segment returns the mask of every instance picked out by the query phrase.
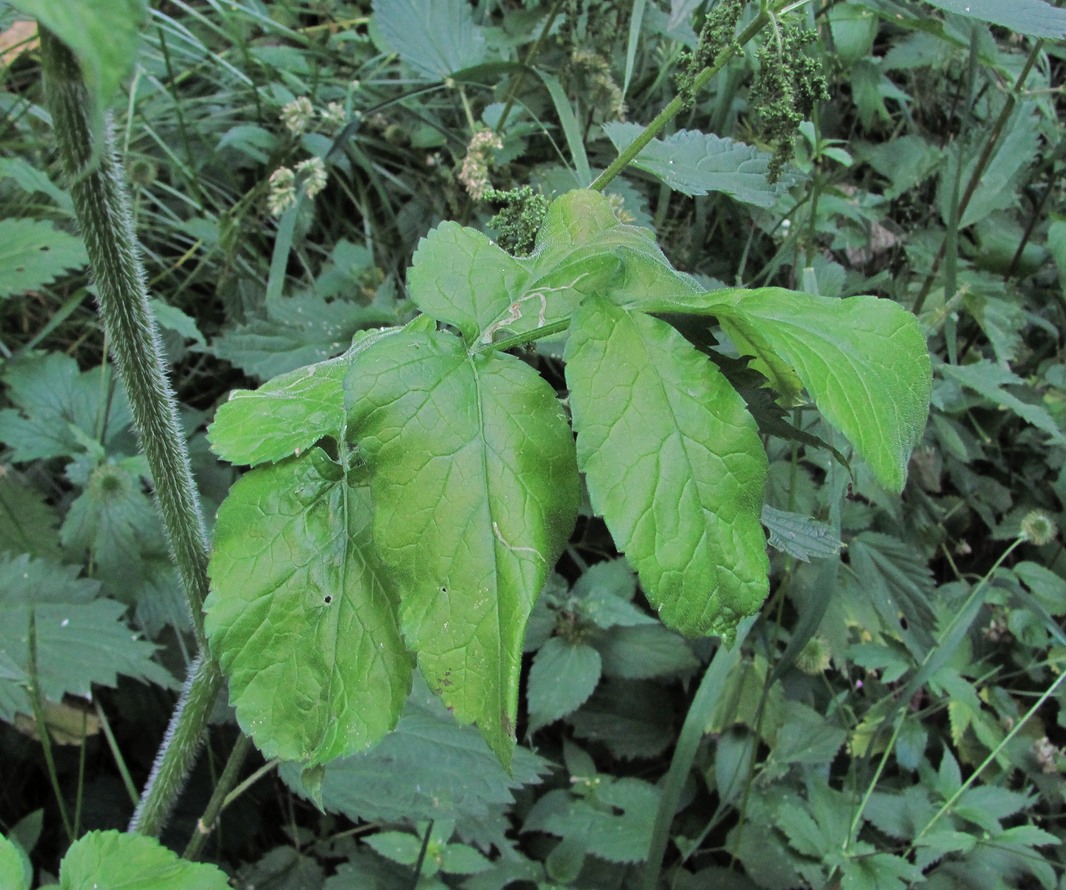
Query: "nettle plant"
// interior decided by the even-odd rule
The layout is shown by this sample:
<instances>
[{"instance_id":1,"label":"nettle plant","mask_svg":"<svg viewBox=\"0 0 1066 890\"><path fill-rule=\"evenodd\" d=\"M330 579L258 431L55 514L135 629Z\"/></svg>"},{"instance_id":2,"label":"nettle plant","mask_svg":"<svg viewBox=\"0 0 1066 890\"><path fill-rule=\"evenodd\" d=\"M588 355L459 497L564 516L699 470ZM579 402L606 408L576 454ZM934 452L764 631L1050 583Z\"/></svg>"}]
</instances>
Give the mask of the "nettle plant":
<instances>
[{"instance_id":1,"label":"nettle plant","mask_svg":"<svg viewBox=\"0 0 1066 890\"><path fill-rule=\"evenodd\" d=\"M932 378L924 338L913 315L891 302L868 296L833 299L776 288L709 290L671 266L650 231L622 223L598 191L576 189L551 203L530 257L516 259L475 229L444 221L420 243L407 276L409 297L422 313L405 326L362 333L344 355L277 377L255 391L237 391L218 411L208 436L221 458L254 467L234 487L218 512L205 613L209 644L227 678L239 723L266 756L304 762L309 786L327 761L374 744L395 724L409 691L414 663L459 721L474 722L504 765L513 752L524 632L531 609L575 527L584 478L592 508L603 520L665 624L688 635L732 636L739 620L757 611L768 594L767 543L761 520L767 460L759 428L745 401L712 359L665 319L696 317L747 358L783 402L792 406L806 393L888 490L901 491L911 450L924 430ZM564 334L565 396L528 360L506 350Z\"/></svg>"}]
</instances>

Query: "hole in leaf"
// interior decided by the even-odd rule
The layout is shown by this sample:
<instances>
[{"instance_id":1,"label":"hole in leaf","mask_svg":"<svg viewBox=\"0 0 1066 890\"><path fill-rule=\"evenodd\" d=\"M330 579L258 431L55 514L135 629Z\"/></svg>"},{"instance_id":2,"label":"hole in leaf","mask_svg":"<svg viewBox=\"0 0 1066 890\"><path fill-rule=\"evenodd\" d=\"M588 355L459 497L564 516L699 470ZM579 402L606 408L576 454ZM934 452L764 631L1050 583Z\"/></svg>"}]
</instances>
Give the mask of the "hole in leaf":
<instances>
[{"instance_id":1,"label":"hole in leaf","mask_svg":"<svg viewBox=\"0 0 1066 890\"><path fill-rule=\"evenodd\" d=\"M324 603L328 605L332 602L332 596L328 594L324 596Z\"/></svg>"}]
</instances>

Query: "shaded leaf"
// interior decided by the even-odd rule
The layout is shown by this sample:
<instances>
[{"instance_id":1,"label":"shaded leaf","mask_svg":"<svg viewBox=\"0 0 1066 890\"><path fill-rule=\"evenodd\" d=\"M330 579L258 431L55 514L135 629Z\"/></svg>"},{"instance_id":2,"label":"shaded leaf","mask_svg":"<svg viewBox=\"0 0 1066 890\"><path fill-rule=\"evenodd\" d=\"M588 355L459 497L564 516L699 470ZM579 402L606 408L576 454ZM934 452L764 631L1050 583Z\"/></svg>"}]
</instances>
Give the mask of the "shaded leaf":
<instances>
[{"instance_id":1,"label":"shaded leaf","mask_svg":"<svg viewBox=\"0 0 1066 890\"><path fill-rule=\"evenodd\" d=\"M831 526L802 514L778 510L768 505L763 505L761 519L769 532L769 545L807 563L812 558L826 558L837 555L844 546Z\"/></svg>"},{"instance_id":2,"label":"shaded leaf","mask_svg":"<svg viewBox=\"0 0 1066 890\"><path fill-rule=\"evenodd\" d=\"M597 649L582 643L571 643L560 637L551 637L540 649L534 658L529 672L527 696L531 732L576 710L589 698L599 681L601 673L601 658Z\"/></svg>"},{"instance_id":3,"label":"shaded leaf","mask_svg":"<svg viewBox=\"0 0 1066 890\"><path fill-rule=\"evenodd\" d=\"M997 0L925 0L931 5L949 12L998 25L1029 36L1059 39L1066 37L1066 11L1041 0L1012 0L1008 3Z\"/></svg>"},{"instance_id":4,"label":"shaded leaf","mask_svg":"<svg viewBox=\"0 0 1066 890\"><path fill-rule=\"evenodd\" d=\"M88 259L81 239L60 230L48 221L29 219L2 219L0 223L0 299L37 289L53 281L67 271L85 265Z\"/></svg>"},{"instance_id":5,"label":"shaded leaf","mask_svg":"<svg viewBox=\"0 0 1066 890\"><path fill-rule=\"evenodd\" d=\"M42 495L11 472L5 474L0 471L0 550L46 557L58 557L58 516L55 508L45 502Z\"/></svg>"},{"instance_id":6,"label":"shaded leaf","mask_svg":"<svg viewBox=\"0 0 1066 890\"><path fill-rule=\"evenodd\" d=\"M397 626L394 589L379 564L370 538L371 508L363 471L333 462L317 447L300 457L249 472L236 483L218 513L209 571L213 589L205 604L205 626L211 647L229 680L230 698L240 724L264 754L317 765L372 745L394 726L410 687L411 663Z\"/></svg>"},{"instance_id":7,"label":"shaded leaf","mask_svg":"<svg viewBox=\"0 0 1066 890\"><path fill-rule=\"evenodd\" d=\"M461 0L438 0L428 5L409 0L373 0L374 23L390 46L421 76L430 80L441 80L461 70L481 63L486 60L485 39L481 28L474 24L471 6Z\"/></svg>"},{"instance_id":8,"label":"shaded leaf","mask_svg":"<svg viewBox=\"0 0 1066 890\"><path fill-rule=\"evenodd\" d=\"M656 677L690 673L696 669L699 663L686 640L658 623L616 627L596 639L594 644L601 655L604 674L625 679L647 679Z\"/></svg>"},{"instance_id":9,"label":"shaded leaf","mask_svg":"<svg viewBox=\"0 0 1066 890\"><path fill-rule=\"evenodd\" d=\"M603 515L615 541L638 572L647 595L666 623L687 634L730 634L739 619L759 608L768 590L768 563L759 515L768 464L754 422L740 398L717 369L668 324L641 314L628 312L601 299L588 298L575 317L566 352L566 372L581 467L585 473L593 508Z\"/></svg>"}]
</instances>

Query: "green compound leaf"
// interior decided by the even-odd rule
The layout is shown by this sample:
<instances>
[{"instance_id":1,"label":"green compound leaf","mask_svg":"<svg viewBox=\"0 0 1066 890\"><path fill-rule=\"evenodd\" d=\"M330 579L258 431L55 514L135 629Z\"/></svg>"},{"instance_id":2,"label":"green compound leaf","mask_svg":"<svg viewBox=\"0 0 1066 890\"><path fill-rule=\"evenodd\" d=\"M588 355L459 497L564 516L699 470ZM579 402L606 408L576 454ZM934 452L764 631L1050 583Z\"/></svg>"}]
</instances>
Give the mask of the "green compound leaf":
<instances>
[{"instance_id":1,"label":"green compound leaf","mask_svg":"<svg viewBox=\"0 0 1066 890\"><path fill-rule=\"evenodd\" d=\"M697 131L681 130L663 139L653 139L637 156L631 165L651 174L678 192L690 196L698 196L720 191L739 201L761 207L772 207L783 188L770 183L767 176L771 155L746 144ZM613 122L604 126L604 131L620 152L629 146L644 129L633 123Z\"/></svg>"},{"instance_id":2,"label":"green compound leaf","mask_svg":"<svg viewBox=\"0 0 1066 890\"><path fill-rule=\"evenodd\" d=\"M82 266L88 261L82 239L57 229L48 221L28 219L0 219L0 299L16 295L39 288L51 282L68 270Z\"/></svg>"},{"instance_id":3,"label":"green compound leaf","mask_svg":"<svg viewBox=\"0 0 1066 890\"><path fill-rule=\"evenodd\" d=\"M752 290L725 290L703 294L684 301L665 301L642 305L645 311L695 312L715 315L745 353L757 356L758 365L775 385L793 371L827 420L845 435L885 488L898 493L905 483L909 456L924 432L931 392L931 364L924 337L914 316L895 303L866 296L834 299L775 288Z\"/></svg>"},{"instance_id":4,"label":"green compound leaf","mask_svg":"<svg viewBox=\"0 0 1066 890\"><path fill-rule=\"evenodd\" d=\"M540 649L534 658L529 674L527 695L531 732L576 710L589 698L599 681L601 673L601 658L597 650L583 643L571 643L559 637L551 637Z\"/></svg>"},{"instance_id":5,"label":"green compound leaf","mask_svg":"<svg viewBox=\"0 0 1066 890\"><path fill-rule=\"evenodd\" d=\"M375 557L370 534L371 513L369 495L360 469L347 470L316 447L300 457L251 471L236 483L218 513L214 550L209 567L213 589L205 604L205 626L212 649L229 680L230 695L239 723L265 755L316 765L370 746L394 726L409 690L412 667L395 618L395 593Z\"/></svg>"},{"instance_id":6,"label":"green compound leaf","mask_svg":"<svg viewBox=\"0 0 1066 890\"><path fill-rule=\"evenodd\" d=\"M407 0L375 0L373 7L373 23L390 46L421 76L429 80L441 80L459 71L479 64L486 59L484 32L474 22L470 5L463 0L436 0L428 4Z\"/></svg>"},{"instance_id":7,"label":"green compound leaf","mask_svg":"<svg viewBox=\"0 0 1066 890\"><path fill-rule=\"evenodd\" d=\"M502 313L529 276L520 263L476 230L446 220L421 240L414 255L407 279L411 300L424 312L438 321L453 325L460 330L468 343L476 341L483 329Z\"/></svg>"},{"instance_id":8,"label":"green compound leaf","mask_svg":"<svg viewBox=\"0 0 1066 890\"><path fill-rule=\"evenodd\" d=\"M182 859L151 837L111 830L88 832L70 847L61 864L59 883L60 890L94 890L105 887L127 890L226 890L230 887L227 876L214 865L190 862Z\"/></svg>"},{"instance_id":9,"label":"green compound leaf","mask_svg":"<svg viewBox=\"0 0 1066 890\"><path fill-rule=\"evenodd\" d=\"M386 563L397 573L403 631L430 686L463 722L475 721L495 754L506 764L512 755L523 638L528 615L575 524L579 497L573 438L552 388L526 364L508 354L469 355L460 339L444 332L401 333L359 354L346 385L351 403L350 428L369 467L375 511L374 538Z\"/></svg>"},{"instance_id":10,"label":"green compound leaf","mask_svg":"<svg viewBox=\"0 0 1066 890\"><path fill-rule=\"evenodd\" d=\"M754 422L740 397L716 368L665 322L616 307L602 299L589 298L575 316L566 353L566 371L581 469L585 472L593 508L603 515L616 543L637 570L647 594L665 623L689 635L712 633L730 636L738 620L758 609L768 592L768 562L765 539L759 520L768 463Z\"/></svg>"}]
</instances>

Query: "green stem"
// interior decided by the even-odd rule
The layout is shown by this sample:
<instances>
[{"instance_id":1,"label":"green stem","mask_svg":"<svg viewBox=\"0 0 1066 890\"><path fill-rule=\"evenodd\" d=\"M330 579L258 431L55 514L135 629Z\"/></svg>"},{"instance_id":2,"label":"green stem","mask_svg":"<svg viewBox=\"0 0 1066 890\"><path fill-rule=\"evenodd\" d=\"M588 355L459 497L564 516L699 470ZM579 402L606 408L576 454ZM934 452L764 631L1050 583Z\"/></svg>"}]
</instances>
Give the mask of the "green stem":
<instances>
[{"instance_id":1,"label":"green stem","mask_svg":"<svg viewBox=\"0 0 1066 890\"><path fill-rule=\"evenodd\" d=\"M116 159L109 125L94 135L90 114L91 100L75 56L56 36L42 28L40 33L45 86L59 154L71 185L71 194L95 278L100 314L111 351L128 392L133 414L153 478L157 499L178 569L182 575L197 636L202 648L204 641L202 607L208 588L207 572L208 542L173 394L167 379L155 321L150 309L137 242L132 227L121 166Z\"/></svg>"},{"instance_id":2,"label":"green stem","mask_svg":"<svg viewBox=\"0 0 1066 890\"><path fill-rule=\"evenodd\" d=\"M685 106L685 99L679 95L674 98L647 126L632 143L620 152L618 156L596 179L589 187L594 190L603 191L608 184L637 157L637 156ZM742 47L757 35L770 19L770 14L762 10L744 30L733 44L726 46L716 57L713 64L705 68L692 80L692 93L696 93L721 71L736 53L738 47Z\"/></svg>"},{"instance_id":3,"label":"green stem","mask_svg":"<svg viewBox=\"0 0 1066 890\"><path fill-rule=\"evenodd\" d=\"M144 792L129 825L129 831L154 836L159 834L184 786L185 781L197 757L208 719L222 686L222 675L214 660L201 656L194 663L155 760Z\"/></svg>"},{"instance_id":4,"label":"green stem","mask_svg":"<svg viewBox=\"0 0 1066 890\"><path fill-rule=\"evenodd\" d=\"M251 739L242 733L238 738L223 770L213 790L211 797L183 854L183 858L193 860L197 858L209 834L214 830L218 817L228 800L229 791L235 783L245 759L251 748Z\"/></svg>"}]
</instances>

